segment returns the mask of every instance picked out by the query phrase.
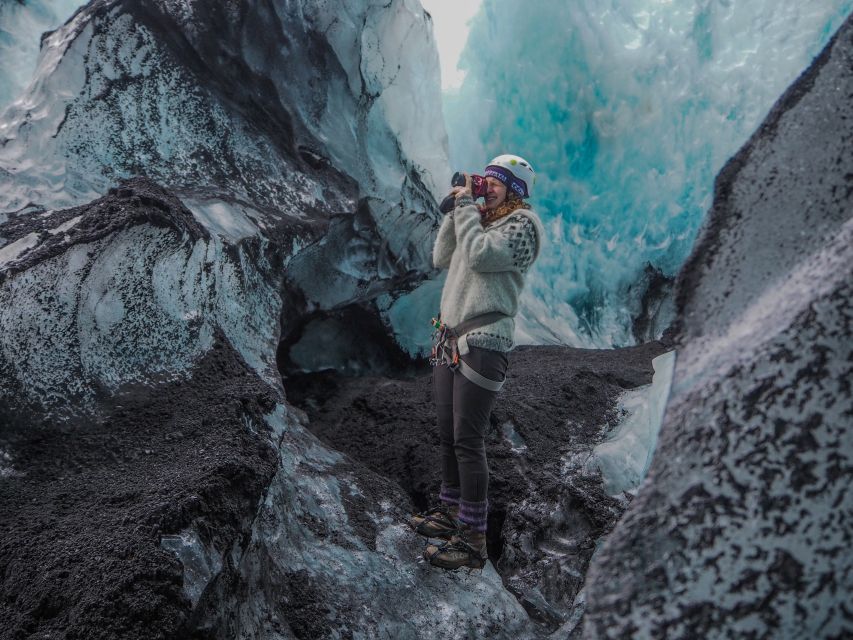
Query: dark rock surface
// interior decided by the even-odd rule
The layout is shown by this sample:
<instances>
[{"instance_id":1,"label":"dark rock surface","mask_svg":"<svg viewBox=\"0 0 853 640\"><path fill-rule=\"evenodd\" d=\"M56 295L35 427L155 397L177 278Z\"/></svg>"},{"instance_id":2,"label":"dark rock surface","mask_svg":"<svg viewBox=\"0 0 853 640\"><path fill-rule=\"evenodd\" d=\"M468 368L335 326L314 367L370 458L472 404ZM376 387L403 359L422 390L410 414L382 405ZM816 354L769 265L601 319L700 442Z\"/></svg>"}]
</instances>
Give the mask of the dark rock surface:
<instances>
[{"instance_id":1,"label":"dark rock surface","mask_svg":"<svg viewBox=\"0 0 853 640\"><path fill-rule=\"evenodd\" d=\"M591 566L587 581L587 615L584 638L847 638L853 635L850 601L853 531L850 473L853 468L853 350L853 92L853 20L851 16L817 60L779 100L764 123L717 177L714 205L700 239L677 282L678 354L669 403L651 470L634 501Z\"/></svg>"},{"instance_id":2,"label":"dark rock surface","mask_svg":"<svg viewBox=\"0 0 853 640\"><path fill-rule=\"evenodd\" d=\"M185 636L193 626L193 606L184 591L184 571L176 556L159 546L162 538L192 527L204 543L226 555L245 546L258 503L276 470L277 455L267 433L248 429L247 424L264 425L263 416L276 404L274 395L221 337L183 383L130 386L113 395L103 419L75 425L74 430L47 423L0 429L0 450L4 454L0 491L0 635L4 640L43 637L125 639ZM218 579L234 570L226 566Z\"/></svg>"},{"instance_id":3,"label":"dark rock surface","mask_svg":"<svg viewBox=\"0 0 853 640\"><path fill-rule=\"evenodd\" d=\"M623 391L652 382L651 360L666 350L658 342L617 350L587 350L564 347L520 347L511 352L508 380L493 411L487 442L490 472L489 554L508 589L516 596L533 618L551 630L568 619L596 542L610 530L626 504L605 494L594 469L586 469L576 461L588 459L617 419L616 400ZM288 400L308 412L310 430L331 446L399 484L408 493L419 510L435 504L440 483L439 452L429 371L412 378L363 377L351 378L330 371L289 377L284 381Z\"/></svg>"}]
</instances>

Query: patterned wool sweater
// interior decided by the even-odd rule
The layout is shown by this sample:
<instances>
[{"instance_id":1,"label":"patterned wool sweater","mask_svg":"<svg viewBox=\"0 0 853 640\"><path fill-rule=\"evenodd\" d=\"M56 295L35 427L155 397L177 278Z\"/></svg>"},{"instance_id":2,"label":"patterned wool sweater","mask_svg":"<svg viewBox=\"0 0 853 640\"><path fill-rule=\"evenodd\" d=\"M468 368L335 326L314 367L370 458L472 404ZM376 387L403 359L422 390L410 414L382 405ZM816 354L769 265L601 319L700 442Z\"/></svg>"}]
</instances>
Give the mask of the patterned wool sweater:
<instances>
[{"instance_id":1,"label":"patterned wool sweater","mask_svg":"<svg viewBox=\"0 0 853 640\"><path fill-rule=\"evenodd\" d=\"M446 216L439 229L433 251L433 261L436 268L448 268L448 275L442 293L440 310L442 320L452 327L468 319L485 313L499 311L508 317L460 336L459 351L464 354L473 346L505 352L514 347L514 321L527 270L538 256L544 235L544 231L537 215L530 209L519 209L483 228L479 211L471 198L463 196L457 199L455 210Z\"/></svg>"}]
</instances>

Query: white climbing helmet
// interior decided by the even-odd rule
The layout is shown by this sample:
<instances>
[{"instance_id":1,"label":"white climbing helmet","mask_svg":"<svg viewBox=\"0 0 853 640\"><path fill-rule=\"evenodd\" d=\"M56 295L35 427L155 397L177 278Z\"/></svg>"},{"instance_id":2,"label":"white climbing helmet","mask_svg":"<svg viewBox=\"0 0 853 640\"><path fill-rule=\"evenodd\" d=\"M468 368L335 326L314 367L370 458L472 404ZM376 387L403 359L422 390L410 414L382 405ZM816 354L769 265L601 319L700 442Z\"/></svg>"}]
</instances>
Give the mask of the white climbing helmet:
<instances>
[{"instance_id":1,"label":"white climbing helmet","mask_svg":"<svg viewBox=\"0 0 853 640\"><path fill-rule=\"evenodd\" d=\"M484 175L494 177L500 181L521 198L529 198L535 181L535 173L531 165L522 157L510 154L504 154L496 157L486 167Z\"/></svg>"}]
</instances>

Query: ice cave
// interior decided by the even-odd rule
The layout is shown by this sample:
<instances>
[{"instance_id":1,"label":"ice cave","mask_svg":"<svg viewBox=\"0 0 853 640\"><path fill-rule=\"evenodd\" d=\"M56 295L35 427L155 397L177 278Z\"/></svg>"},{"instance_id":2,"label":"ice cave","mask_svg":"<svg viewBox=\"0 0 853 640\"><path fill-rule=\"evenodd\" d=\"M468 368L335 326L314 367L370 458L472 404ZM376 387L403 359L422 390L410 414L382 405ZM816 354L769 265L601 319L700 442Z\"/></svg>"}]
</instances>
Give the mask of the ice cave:
<instances>
[{"instance_id":1,"label":"ice cave","mask_svg":"<svg viewBox=\"0 0 853 640\"><path fill-rule=\"evenodd\" d=\"M0 0L0 639L364 639L851 638L853 411L853 0L645 0L512 2L508 0ZM499 285L512 300L477 343L469 327L444 378L431 351L449 300L489 301ZM489 167L489 194L478 206L461 189L447 214L439 210L456 171L480 175L503 154L523 156L532 166L527 207L499 208L520 173ZM439 502L452 510L446 542L425 539L411 517ZM487 398L469 372L472 355L505 365L504 384ZM472 429L488 482L488 501L471 502L467 444ZM471 550L481 540L483 567L442 568L429 548ZM447 456L459 461L461 492L448 485Z\"/></svg>"}]
</instances>

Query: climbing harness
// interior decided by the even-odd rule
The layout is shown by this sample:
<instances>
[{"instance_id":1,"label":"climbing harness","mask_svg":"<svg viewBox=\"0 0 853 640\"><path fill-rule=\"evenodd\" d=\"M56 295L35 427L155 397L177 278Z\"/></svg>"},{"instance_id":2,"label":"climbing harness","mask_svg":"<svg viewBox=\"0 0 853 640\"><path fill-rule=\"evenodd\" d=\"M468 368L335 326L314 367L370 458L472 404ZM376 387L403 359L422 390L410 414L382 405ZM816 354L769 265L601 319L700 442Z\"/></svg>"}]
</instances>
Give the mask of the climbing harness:
<instances>
[{"instance_id":1,"label":"climbing harness","mask_svg":"<svg viewBox=\"0 0 853 640\"><path fill-rule=\"evenodd\" d=\"M475 329L495 322L509 316L499 312L490 312L472 318L452 328L441 321L440 317L431 319L434 330L432 338L433 344L431 356L429 361L432 366L446 365L453 372L459 371L465 378L484 389L496 392L502 388L505 380L497 381L487 378L472 368L459 357L458 342L459 337Z\"/></svg>"}]
</instances>

